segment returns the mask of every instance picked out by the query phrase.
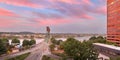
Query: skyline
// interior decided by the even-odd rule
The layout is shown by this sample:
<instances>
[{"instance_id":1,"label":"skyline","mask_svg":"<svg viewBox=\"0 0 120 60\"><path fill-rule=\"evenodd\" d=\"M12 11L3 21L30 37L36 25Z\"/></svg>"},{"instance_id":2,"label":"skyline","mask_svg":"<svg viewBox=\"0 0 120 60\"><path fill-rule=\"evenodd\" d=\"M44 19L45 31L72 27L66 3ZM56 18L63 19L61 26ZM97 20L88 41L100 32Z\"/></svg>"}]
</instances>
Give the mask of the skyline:
<instances>
[{"instance_id":1,"label":"skyline","mask_svg":"<svg viewBox=\"0 0 120 60\"><path fill-rule=\"evenodd\" d=\"M106 33L106 24L107 26L106 20L107 22L106 15L106 0L68 0L70 1L64 0L30 0L21 0L23 1L17 0L10 0L12 1L6 0L0 0L0 29L1 27L0 32L19 32L23 31L36 32L46 32L45 28L47 27L45 26L50 26L51 30L51 32L56 33L90 33Z\"/></svg>"}]
</instances>

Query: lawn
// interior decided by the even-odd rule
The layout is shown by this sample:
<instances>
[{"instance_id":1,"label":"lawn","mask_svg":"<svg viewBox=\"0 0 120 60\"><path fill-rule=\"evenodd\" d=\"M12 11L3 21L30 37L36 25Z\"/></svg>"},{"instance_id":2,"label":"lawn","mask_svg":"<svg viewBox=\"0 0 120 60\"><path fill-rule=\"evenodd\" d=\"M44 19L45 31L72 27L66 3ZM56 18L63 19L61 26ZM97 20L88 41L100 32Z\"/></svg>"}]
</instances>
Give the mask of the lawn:
<instances>
[{"instance_id":1,"label":"lawn","mask_svg":"<svg viewBox=\"0 0 120 60\"><path fill-rule=\"evenodd\" d=\"M21 55L8 59L5 60L23 60L28 56L29 56L30 53L26 53Z\"/></svg>"}]
</instances>

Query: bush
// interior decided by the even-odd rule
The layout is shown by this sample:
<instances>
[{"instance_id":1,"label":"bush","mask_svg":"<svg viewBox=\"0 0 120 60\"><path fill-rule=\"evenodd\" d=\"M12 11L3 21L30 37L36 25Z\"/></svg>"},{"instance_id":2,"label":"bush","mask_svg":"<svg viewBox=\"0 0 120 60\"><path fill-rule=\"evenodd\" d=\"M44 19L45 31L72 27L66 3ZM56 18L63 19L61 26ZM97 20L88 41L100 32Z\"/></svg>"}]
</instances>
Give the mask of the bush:
<instances>
[{"instance_id":1,"label":"bush","mask_svg":"<svg viewBox=\"0 0 120 60\"><path fill-rule=\"evenodd\" d=\"M42 60L56 60L52 58L45 55L42 57Z\"/></svg>"}]
</instances>

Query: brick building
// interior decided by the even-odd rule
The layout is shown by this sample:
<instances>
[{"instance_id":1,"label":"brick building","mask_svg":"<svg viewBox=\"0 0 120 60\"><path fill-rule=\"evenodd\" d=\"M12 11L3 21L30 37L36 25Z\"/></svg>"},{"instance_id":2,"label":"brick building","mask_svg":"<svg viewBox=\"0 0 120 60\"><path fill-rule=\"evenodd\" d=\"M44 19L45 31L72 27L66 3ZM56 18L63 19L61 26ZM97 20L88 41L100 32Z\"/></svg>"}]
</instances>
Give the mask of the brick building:
<instances>
[{"instance_id":1,"label":"brick building","mask_svg":"<svg viewBox=\"0 0 120 60\"><path fill-rule=\"evenodd\" d=\"M120 0L107 0L107 40L113 42L117 43L120 47Z\"/></svg>"}]
</instances>

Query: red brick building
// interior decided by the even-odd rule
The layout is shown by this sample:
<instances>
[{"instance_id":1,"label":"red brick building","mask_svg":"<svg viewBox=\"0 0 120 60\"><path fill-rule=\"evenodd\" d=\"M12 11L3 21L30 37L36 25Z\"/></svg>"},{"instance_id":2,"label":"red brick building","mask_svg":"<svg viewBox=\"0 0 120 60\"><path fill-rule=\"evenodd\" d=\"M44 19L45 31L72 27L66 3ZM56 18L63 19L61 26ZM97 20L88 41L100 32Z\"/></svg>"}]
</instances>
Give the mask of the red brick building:
<instances>
[{"instance_id":1,"label":"red brick building","mask_svg":"<svg viewBox=\"0 0 120 60\"><path fill-rule=\"evenodd\" d=\"M113 42L118 43L116 44L120 45L120 0L107 0L107 40Z\"/></svg>"}]
</instances>

